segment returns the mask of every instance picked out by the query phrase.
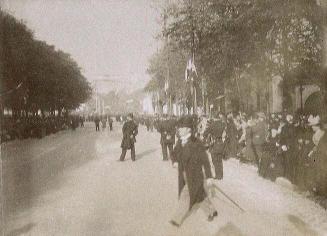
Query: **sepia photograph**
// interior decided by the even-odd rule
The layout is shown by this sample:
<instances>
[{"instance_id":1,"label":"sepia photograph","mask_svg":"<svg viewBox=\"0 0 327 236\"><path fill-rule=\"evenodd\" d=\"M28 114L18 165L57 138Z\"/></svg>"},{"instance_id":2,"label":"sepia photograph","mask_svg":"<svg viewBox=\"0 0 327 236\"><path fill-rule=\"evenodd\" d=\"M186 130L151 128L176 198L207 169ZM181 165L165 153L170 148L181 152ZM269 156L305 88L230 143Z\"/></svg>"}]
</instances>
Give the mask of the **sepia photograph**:
<instances>
[{"instance_id":1,"label":"sepia photograph","mask_svg":"<svg viewBox=\"0 0 327 236\"><path fill-rule=\"evenodd\" d=\"M327 0L0 0L0 236L327 236Z\"/></svg>"}]
</instances>

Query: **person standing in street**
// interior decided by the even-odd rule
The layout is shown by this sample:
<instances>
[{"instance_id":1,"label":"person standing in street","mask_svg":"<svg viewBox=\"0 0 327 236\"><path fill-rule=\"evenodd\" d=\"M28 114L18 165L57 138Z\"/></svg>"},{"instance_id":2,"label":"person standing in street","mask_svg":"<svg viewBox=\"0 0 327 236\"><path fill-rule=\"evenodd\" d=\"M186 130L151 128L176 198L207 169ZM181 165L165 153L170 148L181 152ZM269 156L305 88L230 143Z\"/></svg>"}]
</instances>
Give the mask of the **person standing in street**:
<instances>
[{"instance_id":1,"label":"person standing in street","mask_svg":"<svg viewBox=\"0 0 327 236\"><path fill-rule=\"evenodd\" d=\"M85 120L84 116L81 116L79 117L80 127L84 127L84 120Z\"/></svg>"},{"instance_id":2,"label":"person standing in street","mask_svg":"<svg viewBox=\"0 0 327 236\"><path fill-rule=\"evenodd\" d=\"M123 135L122 143L121 144L122 152L120 157L120 161L124 161L125 159L126 154L127 150L131 149L131 157L132 161L135 161L135 147L136 137L138 133L138 127L134 120L133 119L133 114L131 113L127 115L127 120L124 124L122 129Z\"/></svg>"},{"instance_id":3,"label":"person standing in street","mask_svg":"<svg viewBox=\"0 0 327 236\"><path fill-rule=\"evenodd\" d=\"M315 116L311 116L308 118L309 126L311 126L314 133L312 139L314 145L314 149L307 155L314 160L315 179L314 180L314 190L316 194L320 196L327 197L327 136L326 132L323 128L323 125L320 119L319 115ZM327 200L325 200L324 204L327 208Z\"/></svg>"},{"instance_id":4,"label":"person standing in street","mask_svg":"<svg viewBox=\"0 0 327 236\"><path fill-rule=\"evenodd\" d=\"M209 188L213 186L213 180L209 160L204 146L201 141L197 140L194 136L194 121L193 117L187 116L181 118L178 122L178 134L179 140L175 146L172 158L173 164L174 166L178 165L178 179L179 197L178 206L170 222L173 225L177 227L181 226L183 222L192 212L198 205L206 213L208 221L212 221L218 214L208 197L206 193L210 190L205 191L205 187Z\"/></svg>"},{"instance_id":5,"label":"person standing in street","mask_svg":"<svg viewBox=\"0 0 327 236\"><path fill-rule=\"evenodd\" d=\"M208 126L203 135L206 141L207 139L208 141L209 147L209 151L211 155L212 163L214 167L215 171L215 179L221 180L223 177L223 161L225 154L226 145L223 141L223 136L225 128L225 127L224 123L220 120L216 119L214 119Z\"/></svg>"},{"instance_id":6,"label":"person standing in street","mask_svg":"<svg viewBox=\"0 0 327 236\"><path fill-rule=\"evenodd\" d=\"M102 126L102 131L105 131L106 127L107 120L105 116L104 117L103 116L101 120Z\"/></svg>"},{"instance_id":7,"label":"person standing in street","mask_svg":"<svg viewBox=\"0 0 327 236\"><path fill-rule=\"evenodd\" d=\"M173 150L173 146L175 142L176 127L174 120L170 119L167 118L167 115L164 115L163 119L159 124L158 131L160 132L161 136L160 143L162 147L163 160L166 161L168 161L168 157L172 157L171 156Z\"/></svg>"},{"instance_id":8,"label":"person standing in street","mask_svg":"<svg viewBox=\"0 0 327 236\"><path fill-rule=\"evenodd\" d=\"M96 116L94 119L95 124L96 128L96 131L100 131L99 124L100 124L100 120L99 116Z\"/></svg>"},{"instance_id":9,"label":"person standing in street","mask_svg":"<svg viewBox=\"0 0 327 236\"><path fill-rule=\"evenodd\" d=\"M263 155L266 142L268 127L268 126L265 121L265 114L261 112L260 111L257 115L257 118L256 123L252 128L252 143L255 157L256 163L258 167L258 172L261 176L266 174L265 171L266 173L265 163L267 163L267 161L262 159L264 158L268 158L264 155Z\"/></svg>"},{"instance_id":10,"label":"person standing in street","mask_svg":"<svg viewBox=\"0 0 327 236\"><path fill-rule=\"evenodd\" d=\"M108 120L109 126L109 130L112 131L113 129L113 119L109 116Z\"/></svg>"},{"instance_id":11,"label":"person standing in street","mask_svg":"<svg viewBox=\"0 0 327 236\"><path fill-rule=\"evenodd\" d=\"M295 139L295 129L293 123L293 116L289 114L287 115L286 116L286 122L284 126L282 126L280 134L280 145L282 153L282 158L284 169L284 176L293 183L294 183L294 179L295 175L293 166L295 165L294 160Z\"/></svg>"}]
</instances>

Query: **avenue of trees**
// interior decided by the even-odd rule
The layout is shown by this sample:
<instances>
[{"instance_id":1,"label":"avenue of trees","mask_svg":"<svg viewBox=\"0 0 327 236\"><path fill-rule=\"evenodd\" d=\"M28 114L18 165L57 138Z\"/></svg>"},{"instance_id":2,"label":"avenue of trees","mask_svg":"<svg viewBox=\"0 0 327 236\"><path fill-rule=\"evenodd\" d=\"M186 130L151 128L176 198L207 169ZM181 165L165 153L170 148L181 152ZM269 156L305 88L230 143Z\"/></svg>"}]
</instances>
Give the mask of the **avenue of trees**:
<instances>
[{"instance_id":1,"label":"avenue of trees","mask_svg":"<svg viewBox=\"0 0 327 236\"><path fill-rule=\"evenodd\" d=\"M316 0L173 0L159 7L161 11L162 31L159 36L163 42L163 46L151 59L148 71L152 78L145 90L157 95L153 97L165 105L168 96L176 103L180 102L187 106L191 106L188 84L183 80L187 60L193 56L198 75L195 86L199 89L197 100L199 106L208 100L210 104L215 102L217 97L224 95L229 97L235 110L250 110L245 99L252 96L256 97L258 109L266 110L270 94L268 87L272 79L277 76L282 79L281 86L283 93L283 108L290 109L292 88L309 84L316 84L326 91L326 82L322 68L323 40L323 12ZM169 79L169 89L164 92L164 83Z\"/></svg>"},{"instance_id":2,"label":"avenue of trees","mask_svg":"<svg viewBox=\"0 0 327 236\"><path fill-rule=\"evenodd\" d=\"M92 92L91 88L85 77L81 74L81 70L75 61L65 52L58 50L44 42L35 39L32 32L26 26L23 22L17 20L7 13L0 11L0 28L1 74L1 84L0 88L1 96L1 114L6 109L11 110L14 116L20 116L30 114L35 114L39 111L52 113L56 112L68 111L78 107L89 98Z\"/></svg>"}]
</instances>

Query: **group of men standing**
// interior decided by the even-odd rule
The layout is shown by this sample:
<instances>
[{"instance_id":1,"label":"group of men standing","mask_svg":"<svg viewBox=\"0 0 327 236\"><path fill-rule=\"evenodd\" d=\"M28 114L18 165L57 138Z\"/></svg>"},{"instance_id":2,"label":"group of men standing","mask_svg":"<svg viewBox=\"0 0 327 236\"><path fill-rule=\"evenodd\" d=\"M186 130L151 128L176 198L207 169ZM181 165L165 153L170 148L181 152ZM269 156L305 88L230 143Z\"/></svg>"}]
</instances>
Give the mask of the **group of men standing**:
<instances>
[{"instance_id":1,"label":"group of men standing","mask_svg":"<svg viewBox=\"0 0 327 236\"><path fill-rule=\"evenodd\" d=\"M214 179L221 180L223 176L223 159L230 157L237 157L243 162L251 162L257 165L259 175L274 180L280 176L286 177L292 182L301 186L311 184L312 189L318 194L327 196L327 132L326 134L319 116L303 116L296 120L289 114L285 115L273 114L267 118L264 113L259 112L251 116L240 113L235 115L231 113L226 116L220 114L215 118L198 117L191 115L183 116L179 118L172 116L163 115L152 120L152 124L160 134L160 142L162 149L162 159L166 161L171 160L174 167L178 168L178 181L179 203L170 223L175 226L180 226L188 215L199 205L208 216L208 220L212 221L218 214L210 200L210 194L216 185ZM123 127L122 153L119 160L124 161L127 149L131 149L132 160L135 161L135 138L138 132L138 127L131 113ZM214 169L213 174L210 169Z\"/></svg>"},{"instance_id":2,"label":"group of men standing","mask_svg":"<svg viewBox=\"0 0 327 236\"><path fill-rule=\"evenodd\" d=\"M255 163L258 167L258 172L260 176L270 179L274 181L278 177L284 177L304 191L309 191L322 196L327 196L327 135L322 121L319 115L298 115L294 117L292 114L272 114L267 117L260 112L253 115L239 114L229 117L234 121L230 123L233 128L227 130L229 138L233 142L227 142L227 144L236 143L237 155L242 162L250 162ZM236 130L236 132L230 132L230 130Z\"/></svg>"},{"instance_id":3,"label":"group of men standing","mask_svg":"<svg viewBox=\"0 0 327 236\"><path fill-rule=\"evenodd\" d=\"M110 116L106 117L108 116L96 116L95 115L94 120L96 131L100 131L100 122L102 125L102 130L104 131L106 129L107 125L108 122L109 126L109 130L112 131L113 129L113 120Z\"/></svg>"}]
</instances>

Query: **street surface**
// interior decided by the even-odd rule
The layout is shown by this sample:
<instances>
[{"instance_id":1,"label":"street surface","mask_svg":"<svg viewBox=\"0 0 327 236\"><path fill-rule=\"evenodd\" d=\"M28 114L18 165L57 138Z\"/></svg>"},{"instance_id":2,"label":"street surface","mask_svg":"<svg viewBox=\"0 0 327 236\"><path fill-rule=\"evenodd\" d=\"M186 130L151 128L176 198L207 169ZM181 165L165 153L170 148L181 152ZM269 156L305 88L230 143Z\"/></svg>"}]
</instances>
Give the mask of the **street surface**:
<instances>
[{"instance_id":1,"label":"street surface","mask_svg":"<svg viewBox=\"0 0 327 236\"><path fill-rule=\"evenodd\" d=\"M95 132L93 123L87 123L85 128L80 128L75 131L63 131L39 140L31 139L5 143L2 148L5 201L5 229L6 235L14 236L19 235L66 235L153 236L170 236L187 235L191 236L226 235L253 235L327 235L327 212L316 204L288 188L258 177L255 168L232 159L224 163L224 179L217 184L244 209L244 214L219 194L212 200L218 211L218 217L210 224L201 210L197 211L188 218L180 228L175 228L168 223L177 203L177 169L172 168L171 162L162 162L158 132L147 133L144 127L140 126L136 146L136 162L131 161L129 151L125 162L119 162L121 135L121 125L114 123L114 132L105 131Z\"/></svg>"}]
</instances>

